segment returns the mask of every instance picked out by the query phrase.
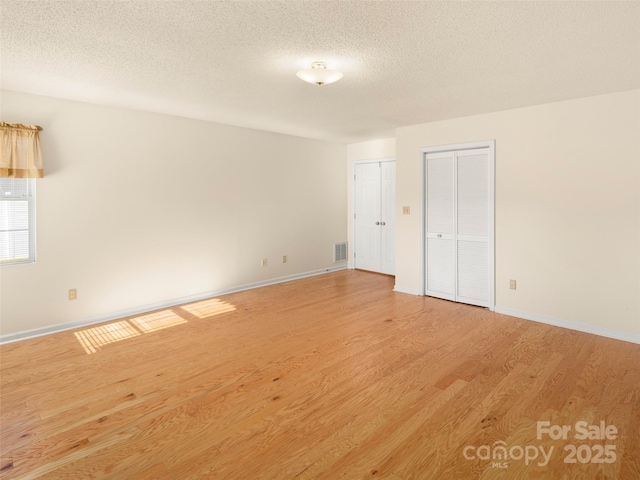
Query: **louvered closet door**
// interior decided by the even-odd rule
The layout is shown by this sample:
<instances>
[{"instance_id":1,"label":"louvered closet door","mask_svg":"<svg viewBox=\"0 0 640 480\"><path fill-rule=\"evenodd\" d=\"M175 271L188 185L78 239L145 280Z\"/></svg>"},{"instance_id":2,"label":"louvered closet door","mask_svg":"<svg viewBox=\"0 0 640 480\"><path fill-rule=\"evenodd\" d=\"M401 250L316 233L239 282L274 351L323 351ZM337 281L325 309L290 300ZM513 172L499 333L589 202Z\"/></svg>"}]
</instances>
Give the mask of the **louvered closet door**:
<instances>
[{"instance_id":1,"label":"louvered closet door","mask_svg":"<svg viewBox=\"0 0 640 480\"><path fill-rule=\"evenodd\" d=\"M481 306L492 307L493 257L491 253L492 245L493 172L492 147L425 153L425 295Z\"/></svg>"},{"instance_id":2,"label":"louvered closet door","mask_svg":"<svg viewBox=\"0 0 640 480\"><path fill-rule=\"evenodd\" d=\"M456 244L457 282L456 301L482 306L489 306L489 201L489 162L488 149L477 149L456 152L456 192L457 196L456 209Z\"/></svg>"},{"instance_id":3,"label":"louvered closet door","mask_svg":"<svg viewBox=\"0 0 640 480\"><path fill-rule=\"evenodd\" d=\"M426 159L426 203L425 207L426 219L426 294L432 296L455 301L455 288L456 276L454 232L455 224L455 215L454 152L428 153Z\"/></svg>"}]
</instances>

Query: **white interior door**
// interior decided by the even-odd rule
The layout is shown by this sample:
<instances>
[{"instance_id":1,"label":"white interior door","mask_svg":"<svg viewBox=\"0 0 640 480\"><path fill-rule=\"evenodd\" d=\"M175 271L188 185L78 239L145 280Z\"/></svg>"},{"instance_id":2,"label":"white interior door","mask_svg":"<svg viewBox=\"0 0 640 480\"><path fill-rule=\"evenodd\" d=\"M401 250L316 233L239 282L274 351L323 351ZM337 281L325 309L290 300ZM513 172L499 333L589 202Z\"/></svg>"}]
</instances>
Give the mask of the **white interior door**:
<instances>
[{"instance_id":1,"label":"white interior door","mask_svg":"<svg viewBox=\"0 0 640 480\"><path fill-rule=\"evenodd\" d=\"M494 268L493 259L493 197L494 193L493 172L493 142L486 142L482 148L448 149L444 146L436 151L425 150L425 295L492 308Z\"/></svg>"},{"instance_id":2,"label":"white interior door","mask_svg":"<svg viewBox=\"0 0 640 480\"><path fill-rule=\"evenodd\" d=\"M381 211L381 176L379 163L364 163L355 165L355 198L354 213L355 255L354 262L355 268L376 271L380 271L381 238L380 233Z\"/></svg>"},{"instance_id":3,"label":"white interior door","mask_svg":"<svg viewBox=\"0 0 640 480\"><path fill-rule=\"evenodd\" d=\"M355 247L354 268L368 270L392 275L395 274L395 162L390 161L355 164L354 166L355 178L354 232L355 238Z\"/></svg>"}]
</instances>

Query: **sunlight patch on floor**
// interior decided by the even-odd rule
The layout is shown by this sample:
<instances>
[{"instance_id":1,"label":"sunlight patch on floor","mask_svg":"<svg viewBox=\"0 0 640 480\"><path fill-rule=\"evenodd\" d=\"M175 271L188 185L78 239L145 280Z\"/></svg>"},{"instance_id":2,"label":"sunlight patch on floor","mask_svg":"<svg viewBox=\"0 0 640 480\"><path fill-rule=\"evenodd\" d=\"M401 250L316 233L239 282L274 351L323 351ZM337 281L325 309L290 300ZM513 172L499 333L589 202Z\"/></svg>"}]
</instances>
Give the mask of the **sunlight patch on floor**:
<instances>
[{"instance_id":1,"label":"sunlight patch on floor","mask_svg":"<svg viewBox=\"0 0 640 480\"><path fill-rule=\"evenodd\" d=\"M124 320L94 327L75 332L74 334L88 355L96 352L104 345L140 335L141 333L132 326L128 321Z\"/></svg>"},{"instance_id":2,"label":"sunlight patch on floor","mask_svg":"<svg viewBox=\"0 0 640 480\"><path fill-rule=\"evenodd\" d=\"M229 312L236 311L236 306L218 299L209 299L207 300L201 301L182 306L183 309L201 319L207 317Z\"/></svg>"},{"instance_id":3,"label":"sunlight patch on floor","mask_svg":"<svg viewBox=\"0 0 640 480\"><path fill-rule=\"evenodd\" d=\"M130 319L133 324L144 333L147 333L181 324L187 323L187 320L186 320L170 310L166 310Z\"/></svg>"},{"instance_id":4,"label":"sunlight patch on floor","mask_svg":"<svg viewBox=\"0 0 640 480\"><path fill-rule=\"evenodd\" d=\"M171 309L164 310L131 318L127 320L122 320L100 325L74 332L75 336L87 354L93 354L100 350L105 345L144 334L187 323L187 320ZM224 313L235 311L236 306L218 299L208 299L179 307L201 319Z\"/></svg>"}]
</instances>

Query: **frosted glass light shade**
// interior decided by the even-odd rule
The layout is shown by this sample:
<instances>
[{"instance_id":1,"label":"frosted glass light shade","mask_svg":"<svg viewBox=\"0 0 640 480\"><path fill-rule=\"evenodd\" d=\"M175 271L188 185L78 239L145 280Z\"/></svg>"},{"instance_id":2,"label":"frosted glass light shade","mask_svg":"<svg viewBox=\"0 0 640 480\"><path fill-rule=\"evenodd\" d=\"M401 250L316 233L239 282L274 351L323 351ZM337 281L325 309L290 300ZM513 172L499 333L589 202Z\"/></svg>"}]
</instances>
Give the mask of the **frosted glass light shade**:
<instances>
[{"instance_id":1,"label":"frosted glass light shade","mask_svg":"<svg viewBox=\"0 0 640 480\"><path fill-rule=\"evenodd\" d=\"M297 77L306 82L318 85L323 85L333 83L341 79L344 75L340 71L327 69L325 62L313 62L310 68L301 70L296 73Z\"/></svg>"}]
</instances>

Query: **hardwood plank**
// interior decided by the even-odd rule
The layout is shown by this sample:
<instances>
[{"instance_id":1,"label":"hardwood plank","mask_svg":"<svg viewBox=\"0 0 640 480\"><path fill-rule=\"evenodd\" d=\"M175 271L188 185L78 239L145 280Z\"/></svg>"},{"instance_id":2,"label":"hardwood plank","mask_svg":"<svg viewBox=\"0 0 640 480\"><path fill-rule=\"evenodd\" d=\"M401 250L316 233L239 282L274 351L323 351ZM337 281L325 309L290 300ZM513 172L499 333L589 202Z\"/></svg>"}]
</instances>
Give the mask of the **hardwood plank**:
<instances>
[{"instance_id":1,"label":"hardwood plank","mask_svg":"<svg viewBox=\"0 0 640 480\"><path fill-rule=\"evenodd\" d=\"M640 346L496 314L481 308L393 292L393 278L359 271L341 271L110 322L98 330L97 343L86 343L93 333L84 328L0 346L0 478L181 478L270 479L361 478L414 479L537 478L640 478ZM496 444L553 448L553 455L545 466L513 458L500 469L491 458L464 458L464 448ZM536 421L575 427L576 421L617 426L619 434L615 440L587 440L537 438ZM564 463L564 445L615 445L617 458L612 464ZM83 330L84 345L74 334Z\"/></svg>"}]
</instances>

